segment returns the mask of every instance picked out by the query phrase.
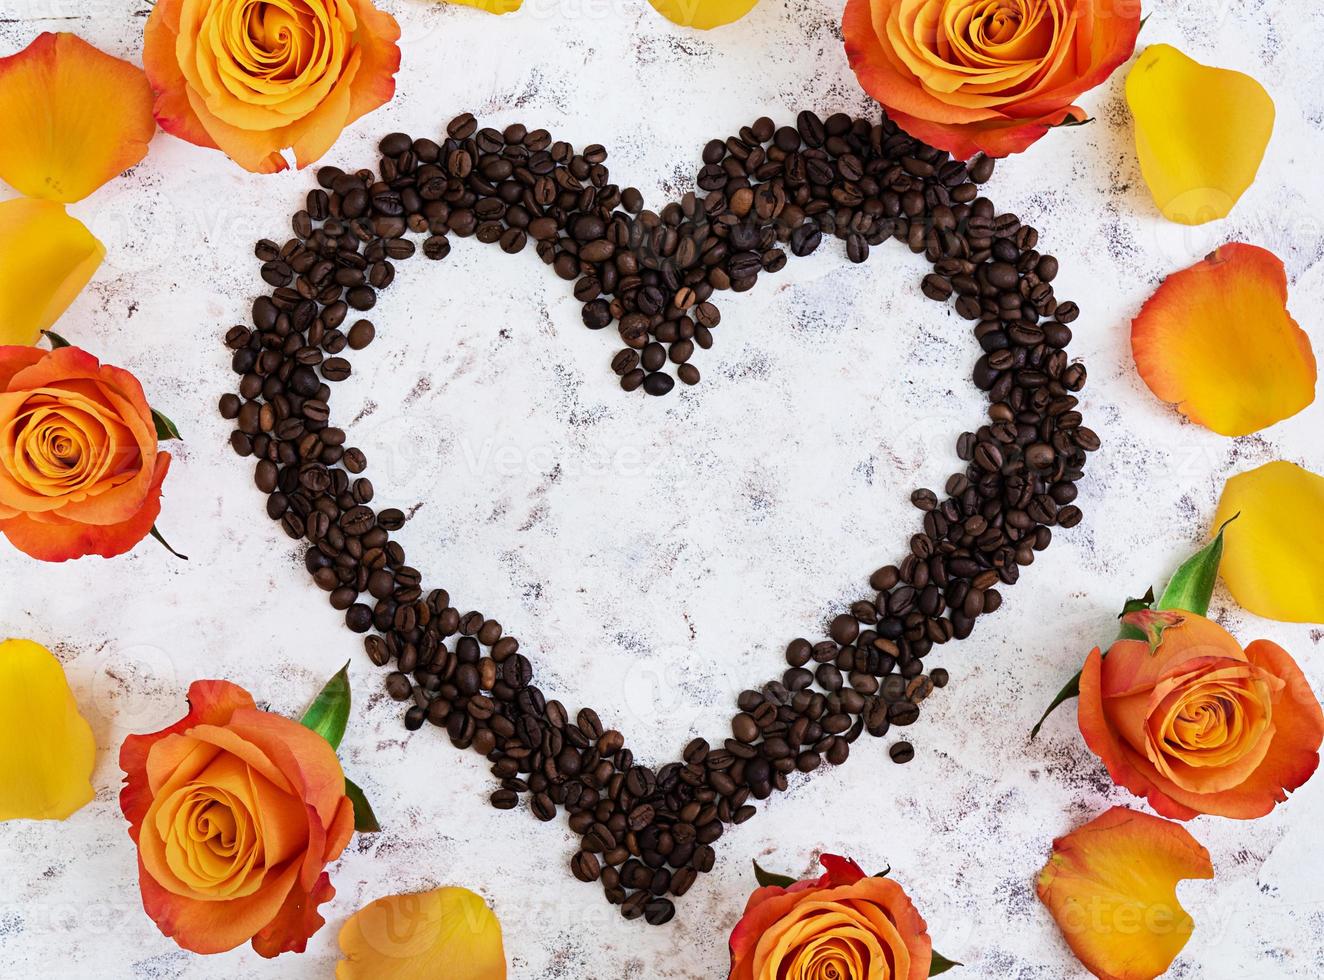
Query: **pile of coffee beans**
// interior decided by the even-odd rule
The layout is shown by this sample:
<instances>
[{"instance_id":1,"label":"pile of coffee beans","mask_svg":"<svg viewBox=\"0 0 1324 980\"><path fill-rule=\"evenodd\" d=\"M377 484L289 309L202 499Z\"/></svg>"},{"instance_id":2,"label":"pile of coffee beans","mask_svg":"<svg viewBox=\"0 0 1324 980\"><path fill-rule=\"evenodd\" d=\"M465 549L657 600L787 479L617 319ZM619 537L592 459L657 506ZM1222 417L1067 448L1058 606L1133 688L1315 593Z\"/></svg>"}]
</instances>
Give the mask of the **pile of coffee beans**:
<instances>
[{"instance_id":1,"label":"pile of coffee beans","mask_svg":"<svg viewBox=\"0 0 1324 980\"><path fill-rule=\"evenodd\" d=\"M994 165L984 157L967 165L907 135L890 122L801 112L793 128L763 119L705 147L696 193L655 213L644 209L639 191L610 184L600 145L577 152L542 130L481 128L463 114L438 139L386 136L377 173L323 167L287 242L260 241L255 250L271 292L253 302L251 321L227 333L239 389L219 402L237 454L257 459L255 481L289 538L306 542L305 567L387 675L387 694L404 706L405 727L441 726L456 746L483 753L500 785L490 800L500 810L524 805L541 821L564 809L581 841L569 869L580 881L597 882L627 918L663 924L699 874L713 867L715 842L795 773L843 763L863 731L877 737L917 721L922 703L949 675L923 665L933 646L969 636L977 618L1000 607L1002 592L1050 541L1053 526L1072 527L1082 518L1074 502L1087 455L1100 444L1076 409L1086 370L1065 353L1077 307L1054 296L1057 260L1036 250L1038 233L979 194ZM869 594L832 619L822 640L793 639L780 678L740 693L729 738L691 741L680 759L656 769L642 764L591 708L572 714L534 685L534 667L497 620L455 605L446 589L426 589L393 534L406 520L397 508L375 510L365 457L329 419L330 385L351 375L344 351L368 347L377 332L365 313L417 246L431 259L446 257L452 233L520 252L532 238L539 256L574 287L591 330L616 324L622 346L610 362L623 388L665 395L675 381L698 382L693 348L708 348L720 317L710 300L715 290L745 290L792 255L808 255L830 234L844 240L848 259L861 262L884 239L898 239L933 264L919 288L972 323L981 349L972 380L989 398L988 420L956 441L964 469L947 480L943 495L921 488L910 497L924 517L904 559L872 573ZM899 740L889 750L897 764L913 759L913 745Z\"/></svg>"}]
</instances>

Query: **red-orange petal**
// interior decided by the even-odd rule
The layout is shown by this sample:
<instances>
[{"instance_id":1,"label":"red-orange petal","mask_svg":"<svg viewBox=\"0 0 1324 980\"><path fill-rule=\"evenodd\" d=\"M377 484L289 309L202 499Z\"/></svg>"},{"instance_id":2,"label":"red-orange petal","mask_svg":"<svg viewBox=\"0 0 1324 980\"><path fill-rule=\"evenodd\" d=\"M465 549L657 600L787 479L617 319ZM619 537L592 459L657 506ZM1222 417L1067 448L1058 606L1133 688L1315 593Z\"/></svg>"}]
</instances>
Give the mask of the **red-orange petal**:
<instances>
[{"instance_id":1,"label":"red-orange petal","mask_svg":"<svg viewBox=\"0 0 1324 980\"><path fill-rule=\"evenodd\" d=\"M179 64L177 50L179 10L183 0L157 0L149 16L144 30L143 53L144 69L155 96L154 111L157 121L166 132L199 146L214 149L218 147L193 109L186 91L187 83Z\"/></svg>"},{"instance_id":2,"label":"red-orange petal","mask_svg":"<svg viewBox=\"0 0 1324 980\"><path fill-rule=\"evenodd\" d=\"M100 51L72 33L42 33L22 52L0 60L0 117L5 120L6 134L0 141L0 178L27 196L67 203L80 200L144 158L156 127L152 111L152 93L142 69Z\"/></svg>"},{"instance_id":3,"label":"red-orange petal","mask_svg":"<svg viewBox=\"0 0 1324 980\"><path fill-rule=\"evenodd\" d=\"M306 889L297 883L292 887L275 919L257 933L252 940L253 949L265 958L273 958L285 952L305 952L309 938L324 926L326 919L319 913L319 906L333 899L336 893L327 873L322 871L312 889Z\"/></svg>"},{"instance_id":4,"label":"red-orange petal","mask_svg":"<svg viewBox=\"0 0 1324 980\"><path fill-rule=\"evenodd\" d=\"M1266 249L1234 242L1223 246L1194 266L1169 276L1133 319L1131 336L1133 356L1142 379L1159 399L1172 403L1190 419L1225 436L1247 435L1294 415L1313 402L1318 369L1309 338L1287 311L1287 280L1282 262Z\"/></svg>"},{"instance_id":5,"label":"red-orange petal","mask_svg":"<svg viewBox=\"0 0 1324 980\"><path fill-rule=\"evenodd\" d=\"M1183 879L1209 879L1215 876L1208 852L1182 826L1142 813L1116 806L1096 819L1054 842L1052 855L1037 880L1037 894L1050 911L1075 955L1099 980L1151 980L1165 972L1189 938L1195 924L1177 900L1176 885Z\"/></svg>"}]
</instances>

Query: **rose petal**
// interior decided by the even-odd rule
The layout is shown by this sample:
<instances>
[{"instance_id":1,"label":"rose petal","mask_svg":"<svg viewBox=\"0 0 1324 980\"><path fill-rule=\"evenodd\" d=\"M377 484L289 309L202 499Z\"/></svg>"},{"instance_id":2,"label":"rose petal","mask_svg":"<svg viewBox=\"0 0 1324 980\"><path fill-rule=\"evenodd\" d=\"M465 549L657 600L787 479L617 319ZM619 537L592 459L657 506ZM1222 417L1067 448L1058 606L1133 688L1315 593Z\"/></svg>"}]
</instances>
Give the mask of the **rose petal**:
<instances>
[{"instance_id":1,"label":"rose petal","mask_svg":"<svg viewBox=\"0 0 1324 980\"><path fill-rule=\"evenodd\" d=\"M450 3L467 6L493 14L498 15L514 12L522 6L523 0L446 0Z\"/></svg>"},{"instance_id":2,"label":"rose petal","mask_svg":"<svg viewBox=\"0 0 1324 980\"><path fill-rule=\"evenodd\" d=\"M298 886L291 889L276 918L253 937L252 944L255 951L265 958L273 958L284 952L304 952L309 938L326 923L317 908L334 898L336 892L327 873L322 872L311 891Z\"/></svg>"},{"instance_id":3,"label":"rose petal","mask_svg":"<svg viewBox=\"0 0 1324 980\"><path fill-rule=\"evenodd\" d=\"M179 27L179 11L183 0L157 0L148 18L144 31L143 53L144 69L156 98L153 112L164 131L199 146L214 149L218 147L192 108L186 92L186 82L177 58L176 43Z\"/></svg>"},{"instance_id":4,"label":"rose petal","mask_svg":"<svg viewBox=\"0 0 1324 980\"><path fill-rule=\"evenodd\" d=\"M759 0L649 0L652 6L669 21L682 26L706 30L734 22L747 14Z\"/></svg>"},{"instance_id":5,"label":"rose petal","mask_svg":"<svg viewBox=\"0 0 1324 980\"><path fill-rule=\"evenodd\" d=\"M1150 980L1165 972L1189 939L1194 923L1177 900L1176 885L1182 879L1214 877L1208 852L1182 827L1159 818L1115 806L1096 819L1054 842L1052 855L1039 876L1036 889L1077 958L1101 980Z\"/></svg>"},{"instance_id":6,"label":"rose petal","mask_svg":"<svg viewBox=\"0 0 1324 980\"><path fill-rule=\"evenodd\" d=\"M1309 338L1287 311L1287 280L1282 262L1270 252L1255 246L1237 243L1225 245L1194 266L1169 276L1142 308L1132 323L1132 352L1140 376L1158 398L1175 404L1182 414L1222 435L1237 436L1249 434L1295 414L1313 402L1317 371Z\"/></svg>"},{"instance_id":7,"label":"rose petal","mask_svg":"<svg viewBox=\"0 0 1324 980\"><path fill-rule=\"evenodd\" d=\"M152 111L152 93L143 71L127 62L104 53L74 35L42 33L22 52L0 60L0 118L5 119L6 133L0 144L0 178L27 196L66 203L78 201L144 158L156 127Z\"/></svg>"},{"instance_id":8,"label":"rose petal","mask_svg":"<svg viewBox=\"0 0 1324 980\"><path fill-rule=\"evenodd\" d=\"M1233 596L1244 608L1267 618L1295 622L1324 622L1324 478L1287 461L1274 461L1228 479L1212 526L1218 527L1236 514L1241 514L1226 530L1221 574Z\"/></svg>"},{"instance_id":9,"label":"rose petal","mask_svg":"<svg viewBox=\"0 0 1324 980\"><path fill-rule=\"evenodd\" d=\"M105 255L104 247L81 222L67 214L61 204L29 198L19 198L0 202L0 344L32 345L40 338L40 331L53 325L92 277Z\"/></svg>"},{"instance_id":10,"label":"rose petal","mask_svg":"<svg viewBox=\"0 0 1324 980\"><path fill-rule=\"evenodd\" d=\"M15 819L66 819L94 798L90 779L94 764L95 746L91 728L79 712L60 663L46 648L27 640L10 639L0 643L0 821Z\"/></svg>"},{"instance_id":11,"label":"rose petal","mask_svg":"<svg viewBox=\"0 0 1324 980\"><path fill-rule=\"evenodd\" d=\"M120 796L121 810L130 823L130 836L137 842L139 828L151 804L152 794L147 772L147 762L152 746L168 736L182 733L198 725L226 725L235 709L256 707L252 696L244 689L227 681L217 680L193 681L188 692L189 713L176 724L155 733L143 735L128 735L122 744L119 759L120 767L125 773L125 785Z\"/></svg>"},{"instance_id":12,"label":"rose petal","mask_svg":"<svg viewBox=\"0 0 1324 980\"><path fill-rule=\"evenodd\" d=\"M376 900L351 916L340 932L339 943L344 957L336 965L336 980L378 980L387 976L396 980L425 980L437 976L438 964L446 964L446 980L504 980L507 974L500 922L481 897L464 888L444 887L425 893L390 896Z\"/></svg>"},{"instance_id":13,"label":"rose petal","mask_svg":"<svg viewBox=\"0 0 1324 980\"><path fill-rule=\"evenodd\" d=\"M1194 226L1226 216L1254 179L1272 132L1275 112L1272 99L1257 81L1241 72L1204 66L1167 44L1147 46L1127 76L1126 97L1135 121L1136 145L1142 174L1162 214L1170 220Z\"/></svg>"},{"instance_id":14,"label":"rose petal","mask_svg":"<svg viewBox=\"0 0 1324 980\"><path fill-rule=\"evenodd\" d=\"M115 557L132 549L150 533L161 511L161 488L169 469L171 456L163 452L156 457L153 479L142 506L135 514L123 522L105 525L88 525L64 522L57 515L22 514L0 521L0 531L15 548L38 560L57 562L93 555L108 558Z\"/></svg>"}]
</instances>

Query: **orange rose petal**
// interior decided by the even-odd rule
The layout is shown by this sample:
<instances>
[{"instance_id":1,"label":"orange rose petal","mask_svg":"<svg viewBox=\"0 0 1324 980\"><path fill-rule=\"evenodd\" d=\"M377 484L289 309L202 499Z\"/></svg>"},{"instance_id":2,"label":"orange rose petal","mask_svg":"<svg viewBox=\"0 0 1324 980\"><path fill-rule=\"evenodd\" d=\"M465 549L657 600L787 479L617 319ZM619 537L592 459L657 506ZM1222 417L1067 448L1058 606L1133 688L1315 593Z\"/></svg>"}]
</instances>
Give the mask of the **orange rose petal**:
<instances>
[{"instance_id":1,"label":"orange rose petal","mask_svg":"<svg viewBox=\"0 0 1324 980\"><path fill-rule=\"evenodd\" d=\"M351 93L351 103L348 122L352 122L390 101L396 92L395 76L400 67L401 55L398 44L401 34L399 24L392 15L376 8L370 0L349 0L356 11L358 26L356 37L360 45L362 60Z\"/></svg>"},{"instance_id":2,"label":"orange rose petal","mask_svg":"<svg viewBox=\"0 0 1324 980\"><path fill-rule=\"evenodd\" d=\"M279 914L291 890L297 882L300 868L295 862L267 879L259 890L251 896L225 901L205 901L187 898L166 891L148 871L140 859L139 881L144 909L164 934L186 950L202 954L225 952L245 943Z\"/></svg>"},{"instance_id":3,"label":"orange rose petal","mask_svg":"<svg viewBox=\"0 0 1324 980\"><path fill-rule=\"evenodd\" d=\"M334 898L336 892L327 873L323 872L311 890L295 887L291 889L276 918L253 937L252 944L255 951L264 958L273 958L284 952L305 952L309 938L323 926L326 921L317 908Z\"/></svg>"},{"instance_id":4,"label":"orange rose petal","mask_svg":"<svg viewBox=\"0 0 1324 980\"><path fill-rule=\"evenodd\" d=\"M1216 657L1245 662L1246 657L1236 639L1218 624L1202 616L1178 613L1182 622L1164 629L1158 649L1151 653L1148 643L1138 640L1119 640L1110 647L1103 668L1103 696L1111 698L1120 697L1153 687L1168 671L1171 666L1197 657Z\"/></svg>"},{"instance_id":5,"label":"orange rose petal","mask_svg":"<svg viewBox=\"0 0 1324 980\"><path fill-rule=\"evenodd\" d=\"M360 67L362 54L355 50L335 87L317 107L290 128L287 137L295 154L296 164L299 168L305 167L328 152L348 123L352 102L352 86Z\"/></svg>"},{"instance_id":6,"label":"orange rose petal","mask_svg":"<svg viewBox=\"0 0 1324 980\"><path fill-rule=\"evenodd\" d=\"M105 248L81 222L69 215L59 203L28 198L0 201L0 345L32 345L40 339L40 331L53 325L88 283L104 258Z\"/></svg>"},{"instance_id":7,"label":"orange rose petal","mask_svg":"<svg viewBox=\"0 0 1324 980\"><path fill-rule=\"evenodd\" d=\"M1151 980L1166 971L1188 940L1195 925L1176 898L1176 884L1185 878L1211 879L1214 871L1207 851L1182 827L1159 818L1115 806L1096 819L1054 842L1052 856L1038 877L1037 894L1050 911L1076 957L1101 980Z\"/></svg>"},{"instance_id":8,"label":"orange rose petal","mask_svg":"<svg viewBox=\"0 0 1324 980\"><path fill-rule=\"evenodd\" d=\"M1199 815L1199 811L1175 801L1151 777L1147 760L1119 737L1105 709L1102 678L1104 658L1097 646L1085 660L1079 681L1078 726L1088 747L1104 764L1114 783L1147 800L1157 812L1174 819L1187 820Z\"/></svg>"},{"instance_id":9,"label":"orange rose petal","mask_svg":"<svg viewBox=\"0 0 1324 980\"><path fill-rule=\"evenodd\" d=\"M1237 601L1248 610L1261 616L1282 621L1324 623L1324 478L1297 465L1280 459L1231 477L1225 485L1212 526L1219 527L1235 515L1240 515L1227 529L1220 575Z\"/></svg>"},{"instance_id":10,"label":"orange rose petal","mask_svg":"<svg viewBox=\"0 0 1324 980\"><path fill-rule=\"evenodd\" d=\"M1182 414L1222 435L1247 435L1296 414L1314 401L1316 363L1309 338L1287 311L1287 280L1282 262L1268 250L1236 242L1219 248L1202 262L1168 277L1132 321L1132 352L1141 377L1158 398L1174 404Z\"/></svg>"},{"instance_id":11,"label":"orange rose petal","mask_svg":"<svg viewBox=\"0 0 1324 980\"><path fill-rule=\"evenodd\" d=\"M144 31L143 54L144 70L155 94L154 113L163 130L196 145L213 149L219 149L193 109L186 92L186 81L179 65L176 42L179 23L179 9L183 0L157 0L148 18Z\"/></svg>"},{"instance_id":12,"label":"orange rose petal","mask_svg":"<svg viewBox=\"0 0 1324 980\"><path fill-rule=\"evenodd\" d=\"M237 707L255 708L252 696L244 689L226 680L194 681L188 692L189 713L177 723L156 733L127 736L121 746L119 763L126 776L120 799L122 811L130 822L130 834L137 841L137 829L151 804L151 793L147 773L147 761L153 744L169 736L181 733L200 724L224 725Z\"/></svg>"},{"instance_id":13,"label":"orange rose petal","mask_svg":"<svg viewBox=\"0 0 1324 980\"><path fill-rule=\"evenodd\" d=\"M130 518L120 523L108 525L91 525L41 522L37 517L23 514L0 521L0 531L14 547L31 557L50 562L60 562L90 555L112 558L129 551L149 534L161 511L161 487L168 472L171 459L169 453L158 454L153 480L142 508Z\"/></svg>"},{"instance_id":14,"label":"orange rose petal","mask_svg":"<svg viewBox=\"0 0 1324 980\"><path fill-rule=\"evenodd\" d=\"M22 52L0 60L0 117L6 121L6 137L0 141L0 178L27 196L67 203L80 200L114 177L143 159L156 128L152 113L152 92L142 71L127 62L101 52L71 33L42 33Z\"/></svg>"},{"instance_id":15,"label":"orange rose petal","mask_svg":"<svg viewBox=\"0 0 1324 980\"><path fill-rule=\"evenodd\" d=\"M227 723L231 730L260 749L291 779L301 784L295 787L300 797L316 810L323 826L330 826L344 798L344 774L335 752L321 736L290 719L269 713L250 709L238 709Z\"/></svg>"},{"instance_id":16,"label":"orange rose petal","mask_svg":"<svg viewBox=\"0 0 1324 980\"><path fill-rule=\"evenodd\" d=\"M1016 26L1017 34L997 40L981 28L977 42L973 21L974 3L938 3L927 0L848 0L842 25L848 59L862 87L886 108L890 117L907 132L964 160L981 151L993 157L1022 151L1068 117L1084 116L1073 104L1081 94L1102 82L1132 54L1139 26L1139 3L1113 10L1093 1L1030 8Z\"/></svg>"}]
</instances>

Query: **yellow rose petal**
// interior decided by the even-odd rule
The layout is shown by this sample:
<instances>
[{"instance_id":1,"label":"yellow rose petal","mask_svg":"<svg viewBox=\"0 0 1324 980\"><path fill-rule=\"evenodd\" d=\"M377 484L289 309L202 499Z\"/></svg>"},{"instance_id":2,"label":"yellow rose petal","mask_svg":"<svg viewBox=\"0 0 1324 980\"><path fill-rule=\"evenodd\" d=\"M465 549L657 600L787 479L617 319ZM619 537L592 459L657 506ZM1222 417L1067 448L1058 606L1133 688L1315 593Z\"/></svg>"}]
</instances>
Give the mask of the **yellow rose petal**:
<instances>
[{"instance_id":1,"label":"yellow rose petal","mask_svg":"<svg viewBox=\"0 0 1324 980\"><path fill-rule=\"evenodd\" d=\"M67 214L62 205L49 201L21 198L0 202L0 345L31 345L40 338L40 331L54 324L91 278L105 256L105 249L81 222Z\"/></svg>"},{"instance_id":2,"label":"yellow rose petal","mask_svg":"<svg viewBox=\"0 0 1324 980\"><path fill-rule=\"evenodd\" d=\"M1135 121L1136 146L1142 174L1161 212L1171 221L1196 226L1226 216L1254 179L1272 133L1275 111L1272 99L1256 80L1240 72L1203 66L1166 43L1146 47L1127 76L1126 97Z\"/></svg>"},{"instance_id":3,"label":"yellow rose petal","mask_svg":"<svg viewBox=\"0 0 1324 980\"><path fill-rule=\"evenodd\" d=\"M1314 400L1317 368L1309 337L1287 311L1287 280L1282 261L1266 249L1233 242L1223 246L1194 266L1168 276L1131 323L1132 356L1144 381L1158 398L1176 405L1182 414L1222 435L1237 436L1252 433L1298 413Z\"/></svg>"},{"instance_id":4,"label":"yellow rose petal","mask_svg":"<svg viewBox=\"0 0 1324 980\"><path fill-rule=\"evenodd\" d=\"M468 6L493 14L500 15L513 12L519 9L522 5L523 0L446 0L451 3Z\"/></svg>"},{"instance_id":5,"label":"yellow rose petal","mask_svg":"<svg viewBox=\"0 0 1324 980\"><path fill-rule=\"evenodd\" d=\"M42 646L27 640L10 639L0 643L0 821L14 819L65 819L94 798L90 779L94 764L95 746L91 729L79 712L59 661Z\"/></svg>"},{"instance_id":6,"label":"yellow rose petal","mask_svg":"<svg viewBox=\"0 0 1324 980\"><path fill-rule=\"evenodd\" d=\"M0 141L0 178L27 196L68 203L80 200L143 159L156 127L151 89L141 68L102 52L71 33L43 33L22 52L0 60L0 117L5 120L6 133Z\"/></svg>"},{"instance_id":7,"label":"yellow rose petal","mask_svg":"<svg viewBox=\"0 0 1324 980\"><path fill-rule=\"evenodd\" d=\"M678 25L706 30L734 22L747 14L758 0L649 0L653 7L667 19Z\"/></svg>"},{"instance_id":8,"label":"yellow rose petal","mask_svg":"<svg viewBox=\"0 0 1324 980\"><path fill-rule=\"evenodd\" d=\"M338 936L344 958L337 963L336 980L496 980L504 980L507 974L500 922L481 897L462 887L442 887L429 892L390 896L372 902L349 918Z\"/></svg>"},{"instance_id":9,"label":"yellow rose petal","mask_svg":"<svg viewBox=\"0 0 1324 980\"><path fill-rule=\"evenodd\" d=\"M1165 972L1192 934L1194 923L1177 900L1176 887L1181 879L1214 877L1209 854L1181 825L1122 807L1114 807L1094 820L1053 843L1053 853L1037 879L1037 894L1050 911L1073 952L1090 972L1110 980L1151 980Z\"/></svg>"},{"instance_id":10,"label":"yellow rose petal","mask_svg":"<svg viewBox=\"0 0 1324 980\"><path fill-rule=\"evenodd\" d=\"M1231 593L1243 607L1261 616L1282 621L1324 623L1324 478L1287 461L1275 461L1227 480L1213 524L1214 529L1239 512L1240 516L1227 528L1221 574Z\"/></svg>"}]
</instances>

